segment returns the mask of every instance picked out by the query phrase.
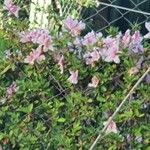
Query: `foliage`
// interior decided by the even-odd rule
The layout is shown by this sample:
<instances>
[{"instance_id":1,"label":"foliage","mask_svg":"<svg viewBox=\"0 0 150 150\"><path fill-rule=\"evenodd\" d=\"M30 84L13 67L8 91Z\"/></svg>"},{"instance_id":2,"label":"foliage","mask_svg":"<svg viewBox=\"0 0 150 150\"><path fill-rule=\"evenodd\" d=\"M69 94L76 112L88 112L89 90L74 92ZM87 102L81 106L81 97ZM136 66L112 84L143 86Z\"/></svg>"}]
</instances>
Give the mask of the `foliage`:
<instances>
[{"instance_id":1,"label":"foliage","mask_svg":"<svg viewBox=\"0 0 150 150\"><path fill-rule=\"evenodd\" d=\"M29 55L32 49L36 49L39 43L29 42L21 43L20 38L20 31L28 31L28 23L25 19L23 21L11 16L11 21L6 21L4 28L0 30L0 144L4 149L35 150L46 149L44 150L55 149L59 150L66 149L64 150L88 149L91 145L109 117L112 114L133 85L150 65L149 43L144 39L139 46L144 46L144 52L131 53L128 46L124 48L119 45L120 54L116 54L120 60L119 64L112 60L109 62L102 56L95 62L91 64L86 64L85 55L96 50L100 51L103 49L104 41L109 37L115 38L120 34L118 29L111 27L107 31L108 37L99 36L95 32L96 43L89 45L81 45L73 44L77 36L81 42L86 39L86 36L74 35L75 31L63 27L59 36L54 30L51 34L52 40L52 46L48 51L42 52L46 59L38 63L36 62L32 65L24 62L25 58ZM120 112L114 120L117 126L117 133L106 134L98 144L97 149L103 150L136 149L140 150L144 149L149 150L149 145L150 135L149 131L150 127L149 120L149 107L150 87L148 83L145 79L136 90ZM78 70L78 84L71 84L68 79L70 76L70 71ZM64 56L63 73L60 72L60 65L54 57L59 55ZM96 87L90 87L89 84L94 75L100 80ZM132 36L136 33L133 29ZM6 14L3 19L7 19ZM118 38L122 40L122 35ZM82 25L78 22L79 27ZM139 64L137 63L143 58Z\"/></svg>"}]
</instances>

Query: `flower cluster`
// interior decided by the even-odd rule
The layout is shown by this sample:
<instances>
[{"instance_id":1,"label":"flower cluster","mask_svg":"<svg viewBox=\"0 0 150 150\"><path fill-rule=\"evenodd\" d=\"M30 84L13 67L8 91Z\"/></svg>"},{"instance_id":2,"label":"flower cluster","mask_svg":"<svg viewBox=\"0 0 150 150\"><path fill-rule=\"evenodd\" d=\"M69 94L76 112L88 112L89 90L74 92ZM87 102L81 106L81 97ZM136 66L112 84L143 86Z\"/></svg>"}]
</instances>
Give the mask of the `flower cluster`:
<instances>
[{"instance_id":1,"label":"flower cluster","mask_svg":"<svg viewBox=\"0 0 150 150\"><path fill-rule=\"evenodd\" d=\"M52 39L50 35L49 36L49 31L44 29L34 29L36 30L25 32L21 32L19 36L20 36L20 42L25 43L29 42L33 42L34 44L38 44L39 46L43 46L43 50L46 51L51 48L52 48Z\"/></svg>"},{"instance_id":2,"label":"flower cluster","mask_svg":"<svg viewBox=\"0 0 150 150\"><path fill-rule=\"evenodd\" d=\"M20 42L24 43L31 42L35 44L38 44L39 45L36 50L34 50L25 58L24 62L29 64L32 65L33 65L36 60L39 63L44 60L45 60L45 57L43 53L52 48L52 40L51 36L50 36L48 31L43 29L37 29L32 31L26 32L22 32L19 34L20 38Z\"/></svg>"},{"instance_id":3,"label":"flower cluster","mask_svg":"<svg viewBox=\"0 0 150 150\"><path fill-rule=\"evenodd\" d=\"M117 64L120 63L120 53L121 55L123 49L128 49L130 54L131 53L143 53L144 49L142 44L143 38L140 33L139 31L135 31L131 36L131 30L127 30L124 35L121 33L119 33L115 36L111 36L103 37L102 33L96 33L92 31L86 34L83 38L78 36L85 27L85 24L80 21L72 19L70 16L66 18L64 22L64 26L69 32L73 37L73 44L78 48L85 49L83 57L83 61L84 60L86 65L91 65L93 68L96 64L96 63L102 60L106 62L113 62ZM20 35L20 41L23 43L31 42L35 44L38 44L40 46L35 50L34 50L26 57L24 62L29 64L32 65L36 62L40 63L41 61L45 60L45 57L44 52L45 52L52 47L52 39L47 30L41 29L36 29L36 30L25 32L21 32ZM61 75L64 71L64 65L65 59L64 55L58 55L57 58L57 63L59 67ZM73 84L77 84L78 80L78 70L74 71L70 71L71 76L69 77L68 81L69 81ZM96 87L99 80L94 77L93 77L91 81L95 83L88 84L92 87ZM99 47L98 42L102 43ZM146 27L148 28L148 23L146 23ZM87 51L86 49L91 49Z\"/></svg>"},{"instance_id":4,"label":"flower cluster","mask_svg":"<svg viewBox=\"0 0 150 150\"><path fill-rule=\"evenodd\" d=\"M85 25L82 21L78 22L78 20L74 20L69 16L65 19L64 24L65 28L70 32L72 36L78 36L81 32L84 28L85 30Z\"/></svg>"},{"instance_id":5,"label":"flower cluster","mask_svg":"<svg viewBox=\"0 0 150 150\"><path fill-rule=\"evenodd\" d=\"M71 74L69 78L68 77L69 82L73 84L77 84L78 82L78 70L74 71L70 71L70 75Z\"/></svg>"},{"instance_id":6,"label":"flower cluster","mask_svg":"<svg viewBox=\"0 0 150 150\"><path fill-rule=\"evenodd\" d=\"M100 57L100 53L96 50L95 50L91 52L86 53L84 56L83 56L87 65L91 65L94 66L94 63L99 61Z\"/></svg>"},{"instance_id":7,"label":"flower cluster","mask_svg":"<svg viewBox=\"0 0 150 150\"><path fill-rule=\"evenodd\" d=\"M92 31L90 32L86 35L84 37L82 40L82 44L86 46L90 45L88 46L90 46L94 45L97 41L96 34Z\"/></svg>"},{"instance_id":8,"label":"flower cluster","mask_svg":"<svg viewBox=\"0 0 150 150\"><path fill-rule=\"evenodd\" d=\"M142 43L143 38L140 33L141 32L137 31L132 35L130 33L132 32L129 30L128 29L125 33L125 34L122 39L122 42L123 48L129 48L130 53L131 52L138 53L143 53L144 51L144 49Z\"/></svg>"},{"instance_id":9,"label":"flower cluster","mask_svg":"<svg viewBox=\"0 0 150 150\"><path fill-rule=\"evenodd\" d=\"M13 94L17 92L18 90L17 84L14 82L7 88L7 92L6 93L8 98L10 98L14 95Z\"/></svg>"},{"instance_id":10,"label":"flower cluster","mask_svg":"<svg viewBox=\"0 0 150 150\"><path fill-rule=\"evenodd\" d=\"M119 48L120 44L119 46L120 43L119 43L121 39L120 40L121 36L119 33L115 38L114 38L110 36L107 37L103 39L103 47L100 51L100 55L101 54L103 60L107 62L111 62L120 63L119 55L120 51L120 46Z\"/></svg>"},{"instance_id":11,"label":"flower cluster","mask_svg":"<svg viewBox=\"0 0 150 150\"><path fill-rule=\"evenodd\" d=\"M18 17L18 12L19 14L20 7L15 5L12 1L13 0L5 0L4 3L4 9L7 10L8 10L10 16L11 15L15 15L13 16Z\"/></svg>"},{"instance_id":12,"label":"flower cluster","mask_svg":"<svg viewBox=\"0 0 150 150\"><path fill-rule=\"evenodd\" d=\"M45 60L45 55L44 55L42 50L42 46L39 46L36 50L32 50L32 52L30 52L30 54L25 58L24 62L29 64L32 65L33 65L35 61L39 63L44 60Z\"/></svg>"},{"instance_id":13,"label":"flower cluster","mask_svg":"<svg viewBox=\"0 0 150 150\"><path fill-rule=\"evenodd\" d=\"M130 54L131 53L142 53L144 52L143 43L142 45L143 38L140 33L139 31L135 31L132 35L130 30L127 30L123 36L121 32L115 36L111 36L103 37L102 33L96 33L92 31L88 33L83 37L79 37L80 34L83 29L85 29L85 24L81 21L76 20L69 16L64 20L64 26L69 33L73 36L74 40L73 44L84 49L85 49L83 57L84 60L86 65L90 65L94 68L95 64L101 60L108 62L120 63L120 57L119 57L122 52L123 49L128 49ZM39 63L44 60L46 59L44 53L48 50L52 48L52 38L50 35L48 30L42 29L34 29L36 30L28 31L24 32L24 31L19 34L20 40L20 42L25 43L31 42L35 44L38 44L38 47L30 52L30 54L25 58L24 62L29 64L33 66L35 62ZM12 0L5 0L4 3L4 9L6 9L12 14L18 17L18 12L20 8L13 3ZM61 75L64 71L64 62L65 60L64 55L58 55L57 58L57 63L59 67ZM78 80L78 70L74 71L70 71L71 76L70 76L68 80L73 84L77 84ZM91 81L93 82L88 84L91 87L97 87L99 80L94 76ZM145 25L148 31L150 32L150 27L150 23L146 23ZM149 33L144 36L144 38L150 38ZM101 46L98 46L97 42L101 42ZM89 48L91 49L87 51L86 49L90 49Z\"/></svg>"}]
</instances>

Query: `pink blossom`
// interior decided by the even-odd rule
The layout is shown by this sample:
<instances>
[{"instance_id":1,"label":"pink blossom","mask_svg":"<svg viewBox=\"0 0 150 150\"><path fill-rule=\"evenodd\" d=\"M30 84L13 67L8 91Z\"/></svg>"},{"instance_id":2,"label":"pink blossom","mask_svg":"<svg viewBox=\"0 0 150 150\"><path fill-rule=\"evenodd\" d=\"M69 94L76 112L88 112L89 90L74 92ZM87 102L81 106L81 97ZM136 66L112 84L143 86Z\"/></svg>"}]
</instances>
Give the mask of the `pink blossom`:
<instances>
[{"instance_id":1,"label":"pink blossom","mask_svg":"<svg viewBox=\"0 0 150 150\"><path fill-rule=\"evenodd\" d=\"M83 56L85 59L87 65L90 65L94 63L94 62L98 62L100 58L100 55L98 51L96 50L93 51L88 53Z\"/></svg>"},{"instance_id":2,"label":"pink blossom","mask_svg":"<svg viewBox=\"0 0 150 150\"><path fill-rule=\"evenodd\" d=\"M13 96L13 94L17 92L18 88L15 82L13 82L7 89L7 93L6 91L8 98L9 98Z\"/></svg>"},{"instance_id":3,"label":"pink blossom","mask_svg":"<svg viewBox=\"0 0 150 150\"><path fill-rule=\"evenodd\" d=\"M63 56L59 56L58 64L62 75L64 71L64 56L62 55Z\"/></svg>"},{"instance_id":4,"label":"pink blossom","mask_svg":"<svg viewBox=\"0 0 150 150\"><path fill-rule=\"evenodd\" d=\"M148 32L144 37L144 38L149 39L150 39L150 22L146 22L145 25L145 26L148 31Z\"/></svg>"},{"instance_id":5,"label":"pink blossom","mask_svg":"<svg viewBox=\"0 0 150 150\"><path fill-rule=\"evenodd\" d=\"M71 74L69 78L68 77L69 82L73 84L77 84L78 82L78 70L74 71L70 71L70 75Z\"/></svg>"},{"instance_id":6,"label":"pink blossom","mask_svg":"<svg viewBox=\"0 0 150 150\"><path fill-rule=\"evenodd\" d=\"M50 36L48 31L43 29L36 29L36 30L25 32L21 32L20 35L20 42L24 43L28 42L32 42L36 44L40 44L38 45L43 46L43 50L44 52L51 48L52 48L52 40L51 36Z\"/></svg>"},{"instance_id":7,"label":"pink blossom","mask_svg":"<svg viewBox=\"0 0 150 150\"><path fill-rule=\"evenodd\" d=\"M118 56L119 50L117 46L118 45L113 45L112 47L107 50L105 54L107 56L103 59L107 62L111 62L120 63L119 54Z\"/></svg>"},{"instance_id":8,"label":"pink blossom","mask_svg":"<svg viewBox=\"0 0 150 150\"><path fill-rule=\"evenodd\" d=\"M5 0L4 3L4 9L8 10L9 14L12 14L16 17L18 17L18 13L20 9L21 8L17 6L11 1L13 0Z\"/></svg>"},{"instance_id":9,"label":"pink blossom","mask_svg":"<svg viewBox=\"0 0 150 150\"><path fill-rule=\"evenodd\" d=\"M22 32L19 34L20 38L20 42L25 43L33 41L32 40L32 38L28 32L23 32L25 31Z\"/></svg>"},{"instance_id":10,"label":"pink blossom","mask_svg":"<svg viewBox=\"0 0 150 150\"><path fill-rule=\"evenodd\" d=\"M94 45L97 41L97 38L94 32L92 31L90 32L84 36L84 38L82 40L82 44L86 46L90 46Z\"/></svg>"},{"instance_id":11,"label":"pink blossom","mask_svg":"<svg viewBox=\"0 0 150 150\"><path fill-rule=\"evenodd\" d=\"M40 46L35 50L34 50L31 52L30 53L25 59L24 62L29 64L32 65L36 62L34 61L37 61L39 63L44 60L45 60L45 57L42 53L42 47Z\"/></svg>"},{"instance_id":12,"label":"pink blossom","mask_svg":"<svg viewBox=\"0 0 150 150\"><path fill-rule=\"evenodd\" d=\"M117 130L117 128L116 123L112 120L108 126L106 130L107 135L108 134L112 132L115 133L119 132ZM104 122L104 126L106 123L108 122Z\"/></svg>"},{"instance_id":13,"label":"pink blossom","mask_svg":"<svg viewBox=\"0 0 150 150\"><path fill-rule=\"evenodd\" d=\"M129 45L131 38L130 32L132 32L128 29L125 33L123 37L122 38L122 42L123 48L127 48Z\"/></svg>"},{"instance_id":14,"label":"pink blossom","mask_svg":"<svg viewBox=\"0 0 150 150\"><path fill-rule=\"evenodd\" d=\"M120 63L119 55L118 54L120 53L119 48L119 38L115 38L107 37L107 38L103 40L104 44L104 47L99 51L101 55L103 60L107 62L111 62Z\"/></svg>"},{"instance_id":15,"label":"pink blossom","mask_svg":"<svg viewBox=\"0 0 150 150\"><path fill-rule=\"evenodd\" d=\"M116 39L108 38L105 44L106 44L104 48L102 49L101 49L100 53L102 57L103 60L107 62L111 62L120 63L120 60L118 55L119 51L119 43Z\"/></svg>"},{"instance_id":16,"label":"pink blossom","mask_svg":"<svg viewBox=\"0 0 150 150\"><path fill-rule=\"evenodd\" d=\"M34 50L31 52L30 53L25 59L24 62L29 64L32 65L33 65L36 59L35 58L35 50Z\"/></svg>"},{"instance_id":17,"label":"pink blossom","mask_svg":"<svg viewBox=\"0 0 150 150\"><path fill-rule=\"evenodd\" d=\"M35 30L34 32L31 32L32 42L35 43L40 44L38 45L43 45L44 46L43 49L45 51L50 48L51 44L52 44L52 40L50 35L49 34L47 30L41 29L37 29L39 30Z\"/></svg>"},{"instance_id":18,"label":"pink blossom","mask_svg":"<svg viewBox=\"0 0 150 150\"><path fill-rule=\"evenodd\" d=\"M141 36L139 31L137 31L132 35L130 44L129 45L129 50L135 53L144 52L144 49L142 43L143 37Z\"/></svg>"},{"instance_id":19,"label":"pink blossom","mask_svg":"<svg viewBox=\"0 0 150 150\"><path fill-rule=\"evenodd\" d=\"M141 36L139 31L134 31L136 32L132 35L131 39L133 43L140 43L143 39L143 37Z\"/></svg>"},{"instance_id":20,"label":"pink blossom","mask_svg":"<svg viewBox=\"0 0 150 150\"><path fill-rule=\"evenodd\" d=\"M95 76L93 76L91 80L91 83L88 84L89 88L90 87L96 88L98 86L99 82L99 78L98 78Z\"/></svg>"},{"instance_id":21,"label":"pink blossom","mask_svg":"<svg viewBox=\"0 0 150 150\"><path fill-rule=\"evenodd\" d=\"M64 25L67 30L73 35L71 36L76 36L80 34L83 29L85 29L85 25L82 21L78 22L78 20L73 20L69 15L64 21Z\"/></svg>"},{"instance_id":22,"label":"pink blossom","mask_svg":"<svg viewBox=\"0 0 150 150\"><path fill-rule=\"evenodd\" d=\"M114 45L115 42L116 44L116 38L113 38L109 36L105 38L103 38L104 48L109 48L113 45Z\"/></svg>"}]
</instances>

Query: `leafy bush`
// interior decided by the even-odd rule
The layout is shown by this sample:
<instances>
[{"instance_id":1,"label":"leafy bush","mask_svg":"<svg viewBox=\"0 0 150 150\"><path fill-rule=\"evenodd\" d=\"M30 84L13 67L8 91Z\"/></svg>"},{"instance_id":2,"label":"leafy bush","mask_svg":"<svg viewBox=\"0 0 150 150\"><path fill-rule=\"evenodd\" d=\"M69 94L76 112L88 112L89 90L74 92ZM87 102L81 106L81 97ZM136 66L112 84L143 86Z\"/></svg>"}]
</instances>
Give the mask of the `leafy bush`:
<instances>
[{"instance_id":1,"label":"leafy bush","mask_svg":"<svg viewBox=\"0 0 150 150\"><path fill-rule=\"evenodd\" d=\"M28 22L19 20L13 16L17 13L7 8L12 18L11 22L7 21L4 27L0 32L0 126L0 139L3 149L18 149L22 150L55 149L59 150L63 149L67 150L88 149L94 141L99 132L125 96L134 84L146 70L150 64L150 55L149 50L150 46L146 39L149 38L149 34L143 38L139 31L135 28L128 30L124 35L115 28L111 27L107 31L109 36L105 37L100 33L90 32L84 36L81 31L85 28L85 24L81 21L75 20L68 16L63 22L63 27L61 33L54 32L50 34L47 30L43 29L28 30ZM121 110L108 127L105 135L97 145L97 149L111 150L122 149L140 149L148 150L150 137L149 130L150 127L149 120L150 75L147 75L146 79L139 85ZM145 26L150 30L148 22ZM17 5L11 3L12 7Z\"/></svg>"}]
</instances>

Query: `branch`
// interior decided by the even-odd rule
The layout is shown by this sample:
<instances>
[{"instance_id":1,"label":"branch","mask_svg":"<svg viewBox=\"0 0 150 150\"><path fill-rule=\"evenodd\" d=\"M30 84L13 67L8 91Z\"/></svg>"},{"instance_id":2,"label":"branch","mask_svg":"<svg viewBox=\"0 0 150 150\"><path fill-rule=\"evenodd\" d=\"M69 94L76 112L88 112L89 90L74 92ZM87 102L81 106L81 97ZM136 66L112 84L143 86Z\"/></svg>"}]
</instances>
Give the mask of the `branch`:
<instances>
[{"instance_id":1,"label":"branch","mask_svg":"<svg viewBox=\"0 0 150 150\"><path fill-rule=\"evenodd\" d=\"M123 100L116 110L108 120L106 124L97 137L93 143L89 150L93 150L93 149L97 143L100 138L102 137L102 132L103 134L106 130L108 126L116 115L120 110L126 101L128 99L135 89L141 82L150 71L150 66L147 70L139 79L129 92Z\"/></svg>"}]
</instances>

